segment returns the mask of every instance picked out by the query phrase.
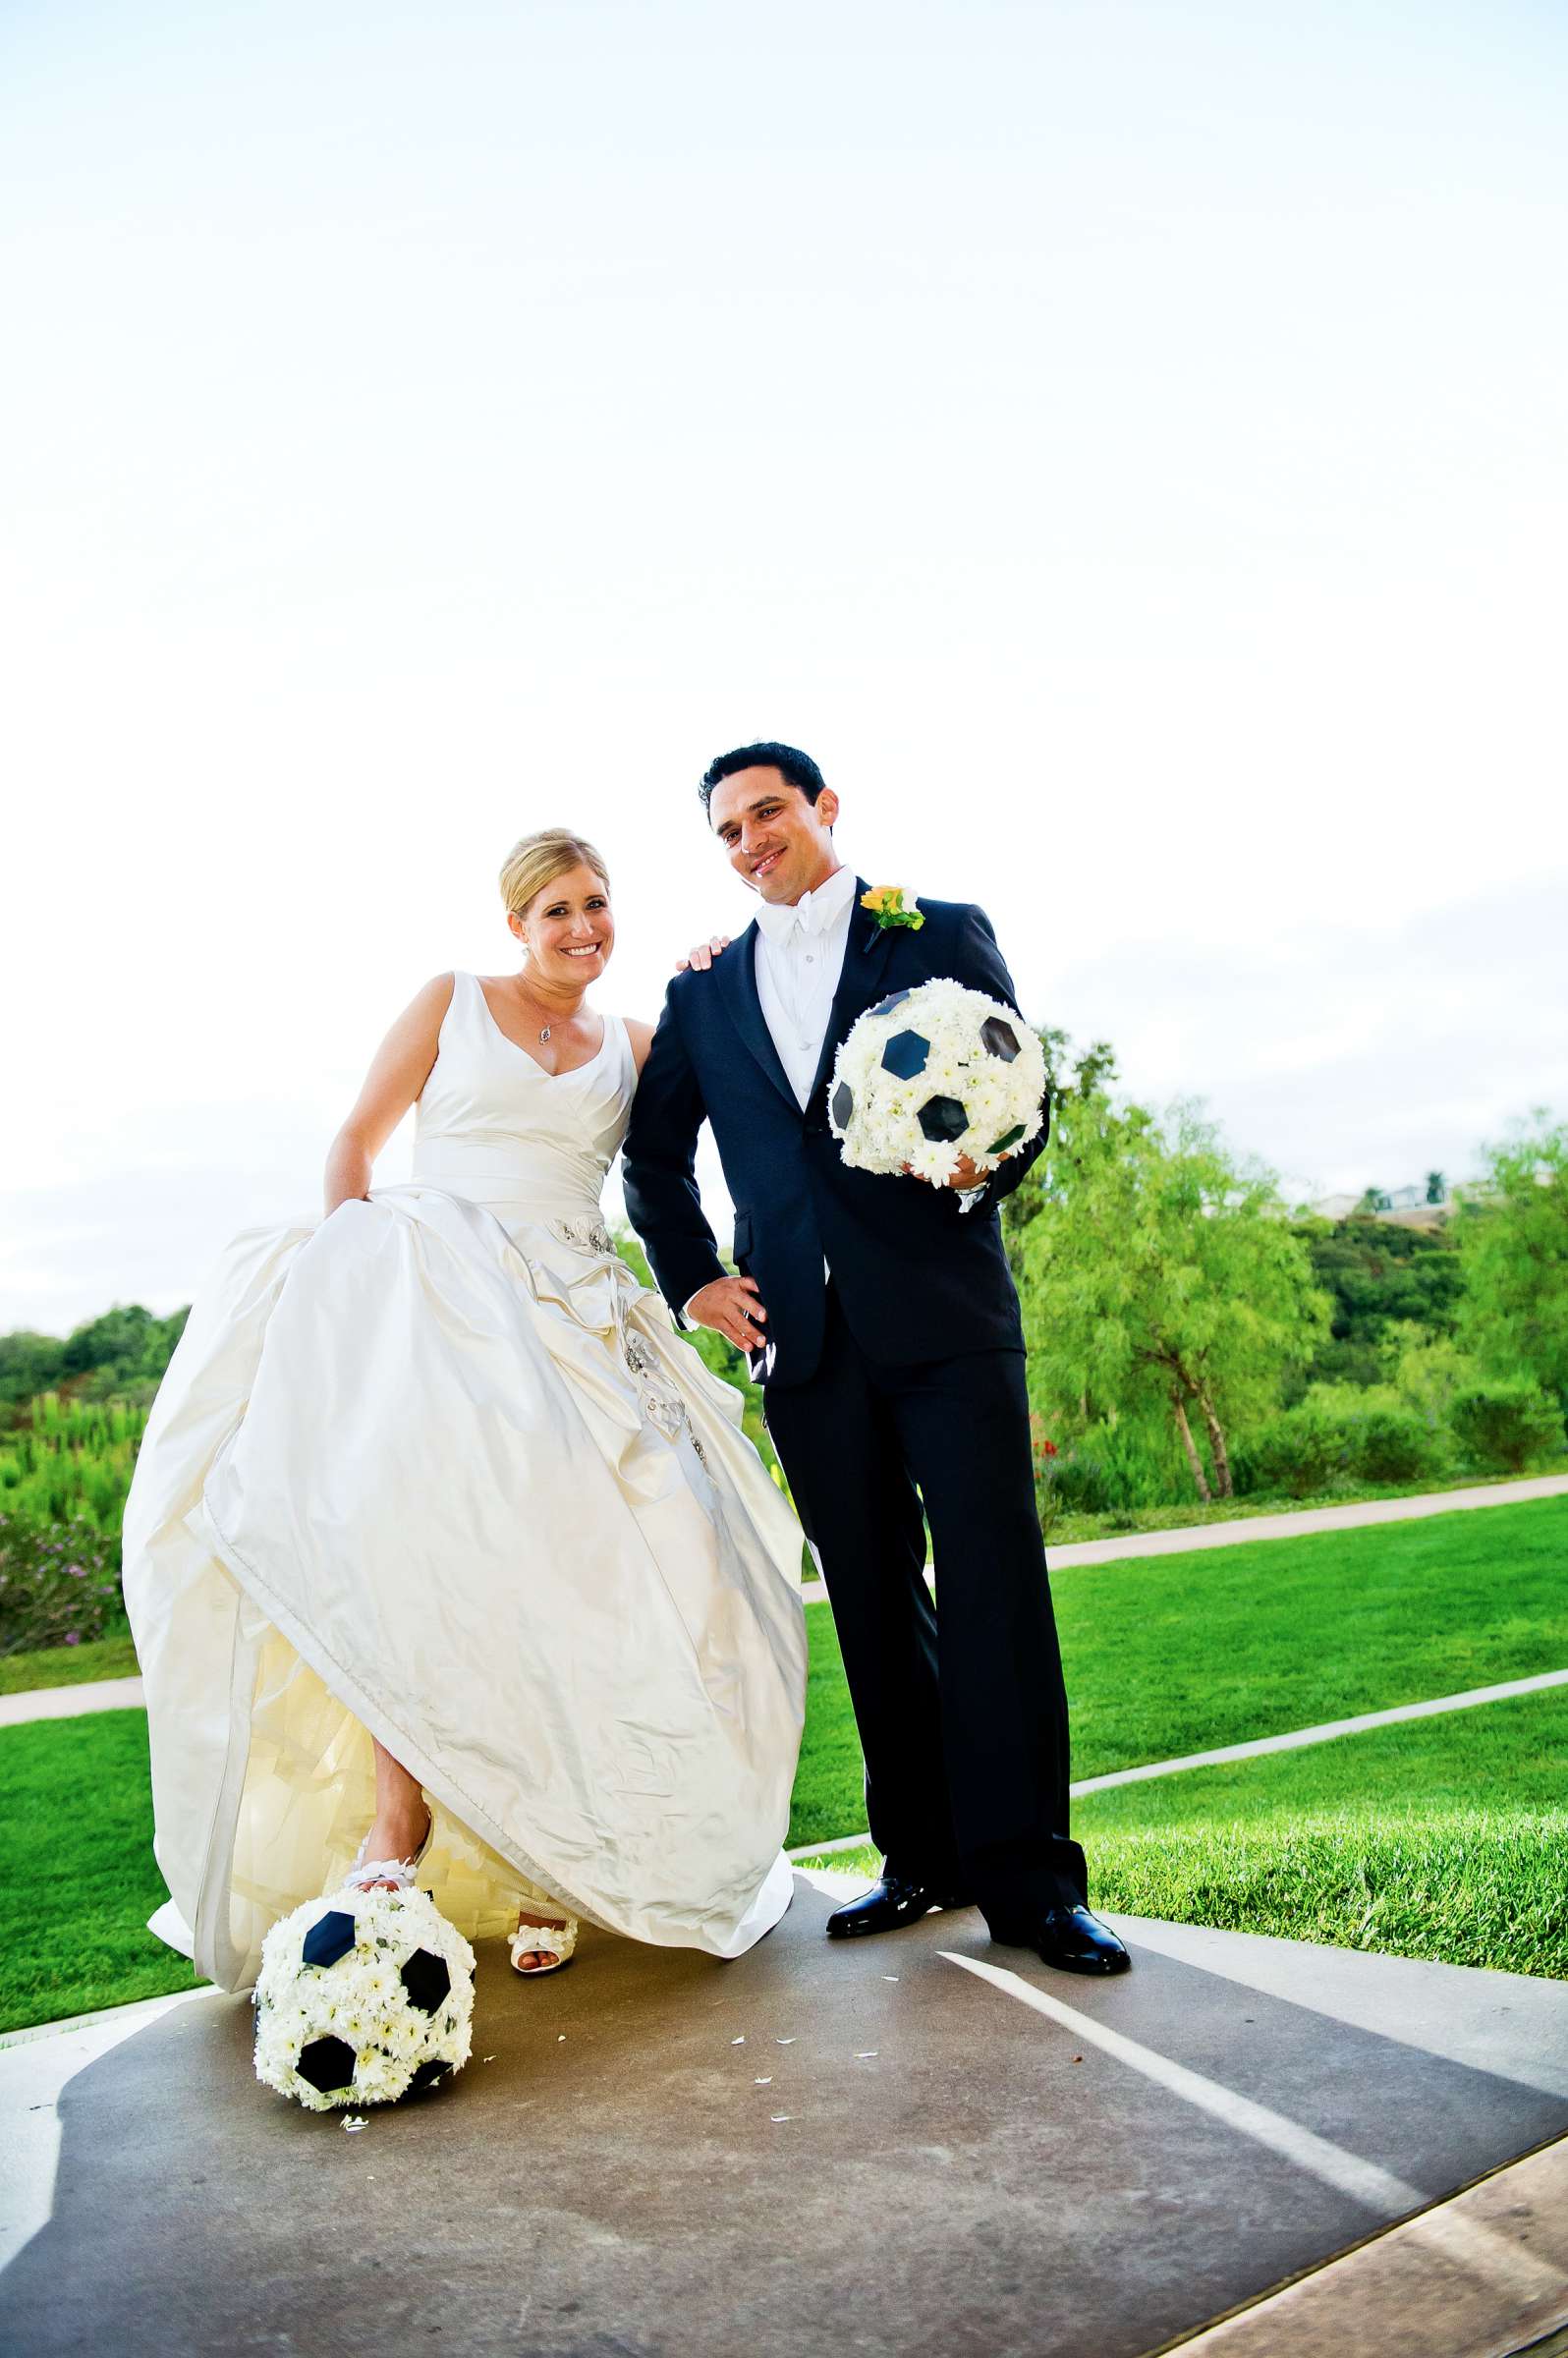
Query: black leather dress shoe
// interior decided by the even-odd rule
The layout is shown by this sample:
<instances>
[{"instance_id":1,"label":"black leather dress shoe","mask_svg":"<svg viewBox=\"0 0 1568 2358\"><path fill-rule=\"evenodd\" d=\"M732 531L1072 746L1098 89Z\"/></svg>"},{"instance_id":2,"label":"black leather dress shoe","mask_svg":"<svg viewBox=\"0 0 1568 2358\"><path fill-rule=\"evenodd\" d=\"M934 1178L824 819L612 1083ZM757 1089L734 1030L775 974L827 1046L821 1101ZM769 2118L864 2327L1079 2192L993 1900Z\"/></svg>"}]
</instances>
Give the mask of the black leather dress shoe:
<instances>
[{"instance_id":1,"label":"black leather dress shoe","mask_svg":"<svg viewBox=\"0 0 1568 2358\"><path fill-rule=\"evenodd\" d=\"M1106 1976L1129 1971L1131 1961L1123 1942L1084 1905L1048 1907L1026 1923L991 1926L992 1938L1002 1944L1035 1948L1045 1964L1064 1971L1088 1975Z\"/></svg>"},{"instance_id":2,"label":"black leather dress shoe","mask_svg":"<svg viewBox=\"0 0 1568 2358\"><path fill-rule=\"evenodd\" d=\"M835 1911L826 1922L827 1937L835 1938L857 1937L886 1932L918 1922L935 1908L952 1909L974 1905L973 1896L955 1893L949 1887L884 1876L868 1892Z\"/></svg>"}]
</instances>

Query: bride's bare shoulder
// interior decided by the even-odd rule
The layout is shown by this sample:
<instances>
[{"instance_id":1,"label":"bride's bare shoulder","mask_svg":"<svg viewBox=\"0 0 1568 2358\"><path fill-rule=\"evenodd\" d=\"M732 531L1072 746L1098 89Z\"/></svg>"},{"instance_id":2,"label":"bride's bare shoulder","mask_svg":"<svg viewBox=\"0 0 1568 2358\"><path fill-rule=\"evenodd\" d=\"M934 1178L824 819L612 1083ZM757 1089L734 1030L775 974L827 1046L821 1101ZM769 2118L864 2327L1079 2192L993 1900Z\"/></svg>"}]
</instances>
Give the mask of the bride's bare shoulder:
<instances>
[{"instance_id":1,"label":"bride's bare shoulder","mask_svg":"<svg viewBox=\"0 0 1568 2358\"><path fill-rule=\"evenodd\" d=\"M457 975L453 969L434 976L422 985L412 1002L408 1011L412 1016L416 1011L424 1016L444 1017L450 1005L456 988Z\"/></svg>"},{"instance_id":2,"label":"bride's bare shoulder","mask_svg":"<svg viewBox=\"0 0 1568 2358\"><path fill-rule=\"evenodd\" d=\"M434 1040L451 1005L456 985L456 976L453 970L433 977L423 984L395 1020L388 1036L388 1040L411 1044L426 1038Z\"/></svg>"}]
</instances>

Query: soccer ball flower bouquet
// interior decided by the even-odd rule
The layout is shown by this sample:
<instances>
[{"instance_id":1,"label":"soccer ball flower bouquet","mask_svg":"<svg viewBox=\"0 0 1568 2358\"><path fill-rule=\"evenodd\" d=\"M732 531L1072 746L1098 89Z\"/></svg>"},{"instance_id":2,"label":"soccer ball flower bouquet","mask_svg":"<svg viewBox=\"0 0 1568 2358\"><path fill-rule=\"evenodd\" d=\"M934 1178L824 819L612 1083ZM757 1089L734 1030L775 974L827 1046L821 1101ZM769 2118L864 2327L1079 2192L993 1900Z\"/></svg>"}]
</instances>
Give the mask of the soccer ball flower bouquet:
<instances>
[{"instance_id":1,"label":"soccer ball flower bouquet","mask_svg":"<svg viewBox=\"0 0 1568 2358\"><path fill-rule=\"evenodd\" d=\"M475 1957L471 1947L422 1890L344 1890L306 1903L273 1926L265 1937L255 1994L255 2066L257 2079L314 2110L390 2102L438 2083L470 2059Z\"/></svg>"},{"instance_id":2,"label":"soccer ball flower bouquet","mask_svg":"<svg viewBox=\"0 0 1568 2358\"><path fill-rule=\"evenodd\" d=\"M828 1115L846 1164L886 1175L909 1171L936 1185L946 1184L963 1154L986 1174L1040 1131L1044 1118L1045 1075L1038 1037L1007 1005L950 980L936 979L884 999L860 1017L837 1052Z\"/></svg>"}]
</instances>

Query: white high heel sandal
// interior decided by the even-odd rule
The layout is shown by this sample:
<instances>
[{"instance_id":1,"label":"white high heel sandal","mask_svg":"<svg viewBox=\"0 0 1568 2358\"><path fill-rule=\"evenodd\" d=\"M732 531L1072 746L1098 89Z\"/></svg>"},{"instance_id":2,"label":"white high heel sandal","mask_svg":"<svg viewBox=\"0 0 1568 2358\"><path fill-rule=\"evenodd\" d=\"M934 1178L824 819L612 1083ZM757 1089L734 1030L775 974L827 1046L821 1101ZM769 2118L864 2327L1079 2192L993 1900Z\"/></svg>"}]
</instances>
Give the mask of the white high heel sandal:
<instances>
[{"instance_id":1,"label":"white high heel sandal","mask_svg":"<svg viewBox=\"0 0 1568 2358\"><path fill-rule=\"evenodd\" d=\"M569 1917L563 1926L543 1926L521 1922L509 1944L512 1968L524 1978L532 1978L561 1969L570 1962L576 1948L579 1927L577 1918ZM519 1960L529 1954L547 1954L551 1962L526 1967Z\"/></svg>"},{"instance_id":2,"label":"white high heel sandal","mask_svg":"<svg viewBox=\"0 0 1568 2358\"><path fill-rule=\"evenodd\" d=\"M424 1835L417 1851L407 1859L371 1861L366 1858L369 1841L368 1831L362 1841L352 1866L339 1888L365 1891L378 1885L389 1885L400 1890L413 1888L418 1870L429 1848L433 1833L433 1813L427 1812L427 1822Z\"/></svg>"}]
</instances>

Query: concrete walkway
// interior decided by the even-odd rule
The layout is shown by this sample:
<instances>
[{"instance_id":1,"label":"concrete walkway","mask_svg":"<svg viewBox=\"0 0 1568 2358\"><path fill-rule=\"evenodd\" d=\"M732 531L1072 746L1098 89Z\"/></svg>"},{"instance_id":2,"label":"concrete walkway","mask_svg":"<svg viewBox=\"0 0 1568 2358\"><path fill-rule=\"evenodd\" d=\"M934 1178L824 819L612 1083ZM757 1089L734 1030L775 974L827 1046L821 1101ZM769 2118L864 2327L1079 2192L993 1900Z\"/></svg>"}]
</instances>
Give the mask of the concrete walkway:
<instances>
[{"instance_id":1,"label":"concrete walkway","mask_svg":"<svg viewBox=\"0 0 1568 2358\"><path fill-rule=\"evenodd\" d=\"M1568 2141L1561 2141L1495 2173L1477 2185L1181 2343L1188 2358L1347 2358L1347 2353L1376 2351L1379 2358L1559 2358L1566 2344L1557 2330L1568 2328Z\"/></svg>"},{"instance_id":2,"label":"concrete walkway","mask_svg":"<svg viewBox=\"0 0 1568 2358\"><path fill-rule=\"evenodd\" d=\"M59 2089L59 2164L48 2220L0 2278L12 2345L38 2354L102 2346L134 2358L252 2349L401 2354L442 2347L478 2358L806 2358L844 2349L876 2358L1135 2358L1190 2334L1568 2130L1568 1986L1121 1919L1136 1971L1105 1985L1050 1974L1026 1951L993 1948L973 1913L939 1916L884 1940L831 1945L820 1937L830 1891L801 1878L793 1910L774 1935L734 1965L588 1936L571 1971L528 1988L508 1974L499 1943L482 1949L475 2061L447 2091L371 2116L362 2135L285 2105L251 2077L246 2002L204 1994L144 2014ZM1388 2346L1466 2351L1443 2330L1456 2295L1548 2313L1550 2253L1524 2248L1499 2202L1483 2234L1448 2238L1424 2339ZM95 2036L91 2026L0 2051L0 2130L10 2150L29 2104L50 2120L49 2049ZM1422 2326L1420 2272L1406 2325ZM1342 2331L1336 2353L1373 2344Z\"/></svg>"},{"instance_id":3,"label":"concrete walkway","mask_svg":"<svg viewBox=\"0 0 1568 2358\"><path fill-rule=\"evenodd\" d=\"M1568 1495L1567 1475L1535 1478L1393 1499L1366 1501L1239 1518L1227 1522L1152 1533L1131 1534L1049 1547L1051 1571L1107 1562L1286 1539ZM819 1581L806 1584L802 1592L808 1603L826 1597L826 1586Z\"/></svg>"},{"instance_id":4,"label":"concrete walkway","mask_svg":"<svg viewBox=\"0 0 1568 2358\"><path fill-rule=\"evenodd\" d=\"M140 1675L46 1688L28 1690L0 1697L0 1727L114 1710L143 1707L143 1683Z\"/></svg>"}]
</instances>

